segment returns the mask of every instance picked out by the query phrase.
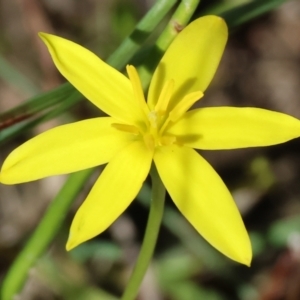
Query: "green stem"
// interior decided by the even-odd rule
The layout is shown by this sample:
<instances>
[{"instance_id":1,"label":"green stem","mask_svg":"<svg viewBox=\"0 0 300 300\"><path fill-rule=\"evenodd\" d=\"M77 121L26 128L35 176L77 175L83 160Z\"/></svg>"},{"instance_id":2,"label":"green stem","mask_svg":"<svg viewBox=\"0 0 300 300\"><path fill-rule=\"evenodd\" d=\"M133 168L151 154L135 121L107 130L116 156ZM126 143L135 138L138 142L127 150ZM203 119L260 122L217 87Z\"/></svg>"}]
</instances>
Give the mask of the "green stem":
<instances>
[{"instance_id":1,"label":"green stem","mask_svg":"<svg viewBox=\"0 0 300 300\"><path fill-rule=\"evenodd\" d=\"M1 300L9 300L13 299L15 294L19 291L23 284L25 279L28 275L28 271L35 262L38 257L45 251L51 241L55 236L61 227L67 213L71 204L82 188L93 171L93 168L79 172L70 175L65 184L58 194L53 200L49 206L43 218L30 239L12 265L3 281L1 292Z\"/></svg>"},{"instance_id":2,"label":"green stem","mask_svg":"<svg viewBox=\"0 0 300 300\"><path fill-rule=\"evenodd\" d=\"M138 50L152 32L171 9L175 4L178 0L158 0L149 11L145 16L136 26L134 31L125 39L117 50L111 55L107 61L107 63L115 67L116 68L121 69L125 67L127 61L129 61Z\"/></svg>"},{"instance_id":3,"label":"green stem","mask_svg":"<svg viewBox=\"0 0 300 300\"><path fill-rule=\"evenodd\" d=\"M186 26L193 15L201 0L182 0L181 2L172 16L168 24L157 40L153 48L150 52L147 58L147 62L139 67L138 68L139 75L141 79L144 89L146 89L154 71L160 59L163 54L167 49L171 43L181 30Z\"/></svg>"},{"instance_id":4,"label":"green stem","mask_svg":"<svg viewBox=\"0 0 300 300\"><path fill-rule=\"evenodd\" d=\"M165 188L160 178L154 165L153 165L150 173L152 181L152 196L149 215L145 234L139 256L128 284L126 289L122 297L122 300L131 300L135 299L139 289L141 283L146 272L152 257L155 247L163 214L165 194Z\"/></svg>"},{"instance_id":5,"label":"green stem","mask_svg":"<svg viewBox=\"0 0 300 300\"><path fill-rule=\"evenodd\" d=\"M161 51L165 52L173 40L183 28L187 25L194 13L198 6L200 2L200 0L182 0L178 7L172 16L168 24L168 25L162 33L157 41L156 45Z\"/></svg>"},{"instance_id":6,"label":"green stem","mask_svg":"<svg viewBox=\"0 0 300 300\"><path fill-rule=\"evenodd\" d=\"M165 193L165 189L154 165L151 171L152 185L152 199L148 221L146 230L140 253L131 277L121 300L134 300L137 294L152 257L156 243L163 214ZM148 57L151 57L150 64L144 64L139 69L139 73L141 77L144 89L146 88L154 71L155 67L163 52L165 52L170 44L180 31L188 22L199 4L200 0L182 0L172 17L167 26L158 39L153 50Z\"/></svg>"}]
</instances>

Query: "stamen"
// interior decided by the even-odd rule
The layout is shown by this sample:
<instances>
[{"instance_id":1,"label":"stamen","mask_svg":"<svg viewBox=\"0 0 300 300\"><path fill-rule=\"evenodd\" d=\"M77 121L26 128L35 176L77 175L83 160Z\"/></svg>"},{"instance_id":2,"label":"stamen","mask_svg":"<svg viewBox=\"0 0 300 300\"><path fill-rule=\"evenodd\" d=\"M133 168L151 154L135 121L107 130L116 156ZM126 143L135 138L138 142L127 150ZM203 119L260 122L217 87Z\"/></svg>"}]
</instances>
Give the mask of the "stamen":
<instances>
[{"instance_id":1,"label":"stamen","mask_svg":"<svg viewBox=\"0 0 300 300\"><path fill-rule=\"evenodd\" d=\"M159 131L159 134L162 135L163 133L170 121L174 122L178 120L191 106L201 98L203 97L203 92L199 91L198 92L194 92L187 95L181 100L169 114L168 118L167 119L162 126Z\"/></svg>"},{"instance_id":2,"label":"stamen","mask_svg":"<svg viewBox=\"0 0 300 300\"><path fill-rule=\"evenodd\" d=\"M137 127L136 127L132 125L122 124L116 123L112 123L111 126L121 131L122 131L136 135L140 134L140 132Z\"/></svg>"},{"instance_id":3,"label":"stamen","mask_svg":"<svg viewBox=\"0 0 300 300\"><path fill-rule=\"evenodd\" d=\"M198 91L186 95L175 107L170 113L169 115L169 119L174 122L178 120L191 106L201 98L203 97L203 92L199 91Z\"/></svg>"},{"instance_id":4,"label":"stamen","mask_svg":"<svg viewBox=\"0 0 300 300\"><path fill-rule=\"evenodd\" d=\"M159 112L160 113L164 113L167 109L167 107L168 105L174 89L174 80L170 79L172 80L167 81L164 86L160 94L159 98L155 107L155 111Z\"/></svg>"},{"instance_id":5,"label":"stamen","mask_svg":"<svg viewBox=\"0 0 300 300\"><path fill-rule=\"evenodd\" d=\"M135 67L131 65L127 65L126 67L127 73L132 85L134 94L137 101L140 106L145 114L147 115L149 112L149 110L145 100L144 94L139 76Z\"/></svg>"}]
</instances>

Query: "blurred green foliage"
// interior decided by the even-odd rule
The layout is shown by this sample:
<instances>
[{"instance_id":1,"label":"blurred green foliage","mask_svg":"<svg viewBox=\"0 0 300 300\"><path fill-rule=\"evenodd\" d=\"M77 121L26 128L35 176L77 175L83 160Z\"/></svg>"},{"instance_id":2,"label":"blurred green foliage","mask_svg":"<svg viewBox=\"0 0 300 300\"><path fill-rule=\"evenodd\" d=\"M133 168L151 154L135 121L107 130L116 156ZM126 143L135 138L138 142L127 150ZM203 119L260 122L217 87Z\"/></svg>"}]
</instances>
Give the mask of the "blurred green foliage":
<instances>
[{"instance_id":1,"label":"blurred green foliage","mask_svg":"<svg viewBox=\"0 0 300 300\"><path fill-rule=\"evenodd\" d=\"M250 208L244 211L245 220L249 230L254 252L254 260L252 269L239 266L220 255L200 237L172 205L168 203L163 220L162 236L153 263L156 279L162 299L188 300L203 299L212 300L227 299L269 299L298 299L296 298L275 298L279 295L270 293L263 298L265 289L262 282L268 282L271 286L275 279L272 270L285 274L277 258L287 255L291 275L295 269L299 270L299 262L296 258L299 241L300 216L299 199L299 175L287 183L274 170L279 163L278 152L288 161L292 161L293 150L289 146L276 148L273 153L253 154L241 160L243 166L234 166L230 162L219 171L232 179L231 189L234 194L242 191L249 196ZM127 282L127 272L133 266L124 259L124 248L110 234L85 244L68 254L62 254L56 248L63 248L64 240L59 238L67 231L68 225L63 224L53 244L54 249L41 255L35 266L31 280L43 283L39 290L51 290L50 296L44 299L82 299L89 300L100 299L109 300L117 299ZM81 103L82 97L70 84L66 83L45 93L39 93L42 89L19 68L15 66L13 60L7 57L7 46L0 46L3 51L0 55L0 81L19 91L27 100L7 111L0 111L0 138L1 150L31 131L39 125L63 114L62 120L78 119L78 115L71 110ZM169 4L161 14L156 11L150 22L136 24L143 14L143 5L133 1L117 1L109 14L112 37L107 43L116 44L126 39L119 49L125 53L123 57L118 51L108 59L109 63L120 69L142 49L147 57L149 43L148 37L159 24L165 24L178 1L160 1ZM281 0L202 1L193 18L206 14L217 14L223 16L231 29L242 30L245 23L249 27L258 19L277 9L286 1ZM145 220L140 220L137 215L144 215L149 206L150 188L146 182L138 196L138 204L127 212L141 235ZM13 257L10 257L10 264L22 249L26 249L22 242L28 237L24 236L13 250ZM97 269L104 262L111 266L97 278ZM289 197L286 202L293 202L293 209L285 210L285 198ZM1 273L2 279L10 266L4 264ZM287 290L289 277L281 277ZM81 184L85 183L90 174L84 174ZM1 33L0 45L7 44ZM48 14L49 19L54 18L55 10ZM0 247L0 254L8 250ZM238 175L232 173L233 166L237 171ZM126 38L135 27L135 33ZM6 101L1 94L0 103ZM257 194L252 197L249 189ZM140 239L133 241L139 246ZM145 30L150 23L149 31ZM268 202L271 197L272 205ZM147 48L143 48L147 41ZM76 176L69 179L73 181ZM299 166L294 167L299 171Z\"/></svg>"}]
</instances>

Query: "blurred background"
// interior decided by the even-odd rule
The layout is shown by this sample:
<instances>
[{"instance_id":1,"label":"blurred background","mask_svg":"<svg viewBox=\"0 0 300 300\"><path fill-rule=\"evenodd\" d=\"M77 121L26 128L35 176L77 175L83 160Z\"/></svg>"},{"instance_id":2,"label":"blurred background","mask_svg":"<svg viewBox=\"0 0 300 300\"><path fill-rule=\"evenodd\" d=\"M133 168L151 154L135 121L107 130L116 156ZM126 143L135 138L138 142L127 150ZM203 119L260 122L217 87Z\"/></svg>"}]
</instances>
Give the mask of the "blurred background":
<instances>
[{"instance_id":1,"label":"blurred background","mask_svg":"<svg viewBox=\"0 0 300 300\"><path fill-rule=\"evenodd\" d=\"M300 138L285 144L264 148L223 151L200 151L203 155L219 173L231 192L241 212L252 241L254 256L251 268L239 265L218 253L199 236L179 213L169 198L154 258L141 288L138 300L217 300L221 299L264 300L300 300ZM46 49L37 36L39 31L56 34L74 41L92 50L105 59L113 52L155 2L151 0L63 0L0 0L0 114L25 102L25 100L42 92L50 90L65 82L54 66ZM295 0L286 2L267 13L236 26L231 27L229 41L216 76L201 102L202 106L254 106L282 112L300 118L300 1ZM49 248L30 270L25 285L17 299L23 300L98 299L108 300L118 299L124 289L140 247L148 215L147 200L149 196L150 185L145 184L138 198L106 232L68 253L65 248L69 228L74 214L100 172L101 168L93 175L74 203L61 229ZM35 182L12 186L0 185L0 282L41 219L47 207L64 183L66 176L57 176ZM65 113L0 144L0 164L13 149L38 133L58 125L99 115L99 111L87 101L80 101ZM195 16L216 11L220 4L231 7L251 1L206 1L201 2Z\"/></svg>"}]
</instances>

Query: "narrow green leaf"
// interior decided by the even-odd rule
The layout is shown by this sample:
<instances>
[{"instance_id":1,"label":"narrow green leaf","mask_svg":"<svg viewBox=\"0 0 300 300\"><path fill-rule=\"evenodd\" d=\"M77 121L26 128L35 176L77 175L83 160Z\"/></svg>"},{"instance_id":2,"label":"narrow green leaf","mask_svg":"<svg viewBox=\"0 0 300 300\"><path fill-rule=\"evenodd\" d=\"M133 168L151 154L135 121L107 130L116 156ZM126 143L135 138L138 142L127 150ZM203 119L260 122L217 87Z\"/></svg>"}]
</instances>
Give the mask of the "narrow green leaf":
<instances>
[{"instance_id":1,"label":"narrow green leaf","mask_svg":"<svg viewBox=\"0 0 300 300\"><path fill-rule=\"evenodd\" d=\"M26 96L30 96L40 92L39 88L20 72L10 63L1 55L0 56L0 77L10 85L19 90L20 92L25 94Z\"/></svg>"},{"instance_id":2,"label":"narrow green leaf","mask_svg":"<svg viewBox=\"0 0 300 300\"><path fill-rule=\"evenodd\" d=\"M59 230L73 200L81 190L86 181L92 173L94 169L90 169L75 173L70 176L61 190L56 197L51 203L36 230L18 256L9 270L3 282L1 292L1 300L9 300L13 299L18 290L22 287L23 283L27 276L27 273L31 266L35 263L37 258L43 253Z\"/></svg>"},{"instance_id":3,"label":"narrow green leaf","mask_svg":"<svg viewBox=\"0 0 300 300\"><path fill-rule=\"evenodd\" d=\"M230 29L231 29L242 24L260 16L278 7L287 0L265 0L263 1L259 0L255 0L255 1L239 6L230 10L226 11L219 16L223 17L226 21Z\"/></svg>"}]
</instances>

